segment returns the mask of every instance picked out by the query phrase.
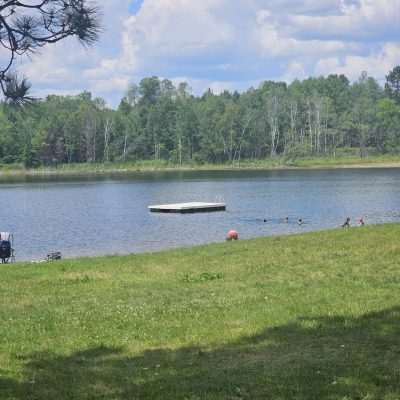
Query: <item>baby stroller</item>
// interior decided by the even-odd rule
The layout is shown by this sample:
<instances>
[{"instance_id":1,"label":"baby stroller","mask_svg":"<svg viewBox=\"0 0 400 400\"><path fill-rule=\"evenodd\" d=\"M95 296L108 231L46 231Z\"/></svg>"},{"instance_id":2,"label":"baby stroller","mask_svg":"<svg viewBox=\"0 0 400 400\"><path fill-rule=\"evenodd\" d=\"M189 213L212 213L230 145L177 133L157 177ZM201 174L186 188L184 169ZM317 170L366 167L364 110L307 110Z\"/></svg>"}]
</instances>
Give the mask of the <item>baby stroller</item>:
<instances>
[{"instance_id":1,"label":"baby stroller","mask_svg":"<svg viewBox=\"0 0 400 400\"><path fill-rule=\"evenodd\" d=\"M7 232L0 232L0 259L3 264L15 261L13 245L13 235Z\"/></svg>"}]
</instances>

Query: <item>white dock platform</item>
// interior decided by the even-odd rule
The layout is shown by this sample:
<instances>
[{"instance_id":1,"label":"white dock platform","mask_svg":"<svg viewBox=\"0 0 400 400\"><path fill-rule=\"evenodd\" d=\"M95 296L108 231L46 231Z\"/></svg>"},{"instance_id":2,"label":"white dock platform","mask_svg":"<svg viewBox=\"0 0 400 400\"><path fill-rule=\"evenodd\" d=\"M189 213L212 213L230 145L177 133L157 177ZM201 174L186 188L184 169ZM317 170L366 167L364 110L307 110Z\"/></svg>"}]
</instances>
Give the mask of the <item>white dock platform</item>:
<instances>
[{"instance_id":1,"label":"white dock platform","mask_svg":"<svg viewBox=\"0 0 400 400\"><path fill-rule=\"evenodd\" d=\"M188 203L169 204L161 205L152 205L148 207L151 212L166 213L192 213L205 212L226 211L226 203L215 203L193 202Z\"/></svg>"}]
</instances>

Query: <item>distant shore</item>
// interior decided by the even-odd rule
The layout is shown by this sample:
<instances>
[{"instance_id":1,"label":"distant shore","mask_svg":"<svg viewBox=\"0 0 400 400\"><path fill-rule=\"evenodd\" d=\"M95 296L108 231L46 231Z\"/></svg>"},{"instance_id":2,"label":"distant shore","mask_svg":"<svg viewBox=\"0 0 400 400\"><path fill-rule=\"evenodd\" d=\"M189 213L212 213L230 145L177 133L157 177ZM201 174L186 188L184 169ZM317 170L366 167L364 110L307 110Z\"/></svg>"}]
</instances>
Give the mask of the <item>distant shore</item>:
<instances>
[{"instance_id":1,"label":"distant shore","mask_svg":"<svg viewBox=\"0 0 400 400\"><path fill-rule=\"evenodd\" d=\"M182 164L182 165L159 161L147 161L120 163L65 164L56 166L42 167L31 169L27 169L18 165L4 166L0 166L0 178L47 176L59 176L100 175L133 173L187 171L229 171L252 170L275 170L328 169L384 168L400 168L400 156L377 156L366 158L347 157L333 158L309 158L290 160L282 158L252 161L248 160L233 164Z\"/></svg>"}]
</instances>

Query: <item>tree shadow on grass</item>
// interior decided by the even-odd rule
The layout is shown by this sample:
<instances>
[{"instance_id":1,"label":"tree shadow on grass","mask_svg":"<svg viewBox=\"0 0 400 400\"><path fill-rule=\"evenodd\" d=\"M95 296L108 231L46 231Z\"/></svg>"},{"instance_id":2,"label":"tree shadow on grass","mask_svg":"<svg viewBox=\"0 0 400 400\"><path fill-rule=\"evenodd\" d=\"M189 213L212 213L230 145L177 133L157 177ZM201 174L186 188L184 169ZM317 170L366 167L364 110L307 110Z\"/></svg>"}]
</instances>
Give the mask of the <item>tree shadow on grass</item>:
<instances>
[{"instance_id":1,"label":"tree shadow on grass","mask_svg":"<svg viewBox=\"0 0 400 400\"><path fill-rule=\"evenodd\" d=\"M0 378L0 398L21 400L122 399L306 399L330 400L335 399L393 400L400 398L400 306L357 318L339 317L301 318L288 325L267 329L255 336L246 338L216 349L189 347L176 350L163 349L148 351L137 357L127 357L122 349L99 347L78 352L66 357L47 353L35 354L25 360L24 379L20 382L10 379Z\"/></svg>"}]
</instances>

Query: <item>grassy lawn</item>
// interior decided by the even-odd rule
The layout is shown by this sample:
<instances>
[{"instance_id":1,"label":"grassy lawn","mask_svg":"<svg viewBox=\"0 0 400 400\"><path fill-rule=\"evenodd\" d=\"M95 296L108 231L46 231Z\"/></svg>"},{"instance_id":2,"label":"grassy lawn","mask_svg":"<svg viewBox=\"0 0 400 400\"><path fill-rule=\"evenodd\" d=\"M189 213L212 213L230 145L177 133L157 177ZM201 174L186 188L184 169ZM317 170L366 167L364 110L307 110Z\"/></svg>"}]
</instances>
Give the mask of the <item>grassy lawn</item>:
<instances>
[{"instance_id":1,"label":"grassy lawn","mask_svg":"<svg viewBox=\"0 0 400 400\"><path fill-rule=\"evenodd\" d=\"M206 246L183 250L131 256L69 260L45 264L21 264L0 266L0 398L24 400L118 399L233 399L396 400L400 397L400 225L384 225L283 237L267 238Z\"/></svg>"}]
</instances>

